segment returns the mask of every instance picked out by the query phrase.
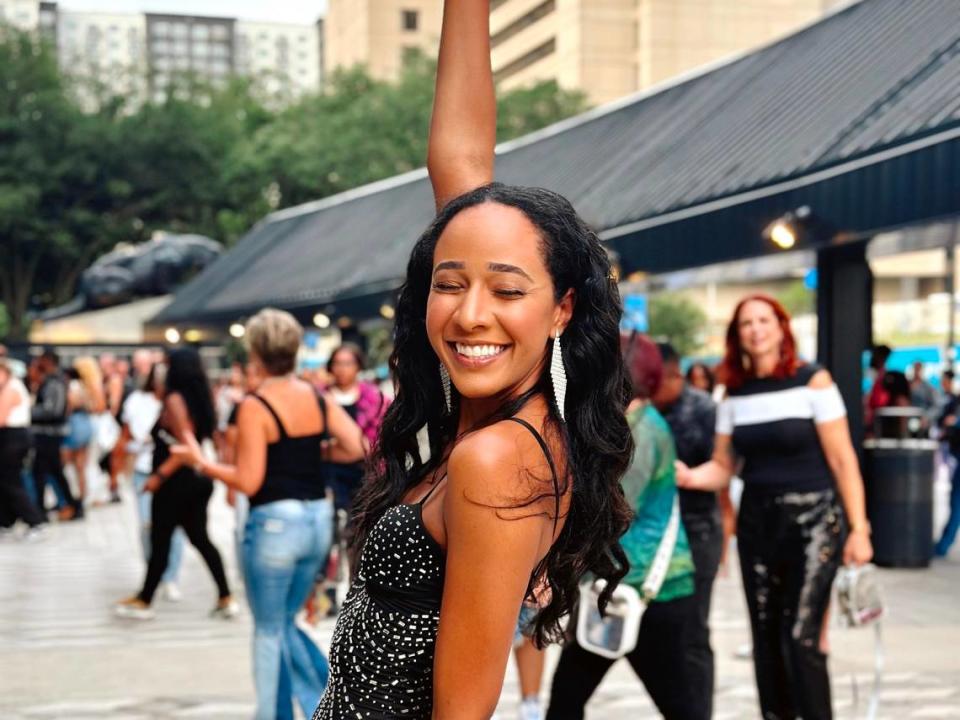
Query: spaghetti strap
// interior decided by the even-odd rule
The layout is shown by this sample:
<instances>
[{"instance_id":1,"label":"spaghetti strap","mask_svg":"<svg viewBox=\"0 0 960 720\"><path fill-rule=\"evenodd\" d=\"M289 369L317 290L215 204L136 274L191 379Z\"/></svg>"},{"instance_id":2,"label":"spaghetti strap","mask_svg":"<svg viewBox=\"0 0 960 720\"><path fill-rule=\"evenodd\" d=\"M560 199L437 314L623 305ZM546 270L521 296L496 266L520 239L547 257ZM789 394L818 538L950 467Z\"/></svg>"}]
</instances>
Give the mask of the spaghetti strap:
<instances>
[{"instance_id":1,"label":"spaghetti strap","mask_svg":"<svg viewBox=\"0 0 960 720\"><path fill-rule=\"evenodd\" d=\"M269 402L261 395L255 392L251 392L249 395L257 399L268 411L272 415L277 425L282 440L288 437L286 430L278 414Z\"/></svg>"},{"instance_id":2,"label":"spaghetti strap","mask_svg":"<svg viewBox=\"0 0 960 720\"><path fill-rule=\"evenodd\" d=\"M539 432L528 422L522 418L514 417L510 417L505 419L515 422L526 428L533 436L539 445L548 463L551 472L555 495L555 505L554 532L555 534L560 512L560 492L558 479L555 465L551 454L544 440Z\"/></svg>"},{"instance_id":3,"label":"spaghetti strap","mask_svg":"<svg viewBox=\"0 0 960 720\"><path fill-rule=\"evenodd\" d=\"M433 493L442 483L447 477L446 472L433 486L426 494L417 504L421 507L424 505Z\"/></svg>"}]
</instances>

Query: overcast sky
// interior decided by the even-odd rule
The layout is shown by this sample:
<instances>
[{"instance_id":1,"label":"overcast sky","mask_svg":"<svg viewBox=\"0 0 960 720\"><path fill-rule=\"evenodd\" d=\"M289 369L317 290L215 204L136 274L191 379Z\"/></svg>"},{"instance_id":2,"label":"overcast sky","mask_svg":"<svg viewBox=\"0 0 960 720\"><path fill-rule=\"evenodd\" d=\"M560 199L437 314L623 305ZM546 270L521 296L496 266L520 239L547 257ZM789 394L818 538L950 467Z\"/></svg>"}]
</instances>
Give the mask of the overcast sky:
<instances>
[{"instance_id":1,"label":"overcast sky","mask_svg":"<svg viewBox=\"0 0 960 720\"><path fill-rule=\"evenodd\" d=\"M231 17L254 20L301 23L313 23L325 13L327 0L272 0L268 2L261 0L62 0L58 3L61 8L75 10L136 13L144 12L174 13Z\"/></svg>"}]
</instances>

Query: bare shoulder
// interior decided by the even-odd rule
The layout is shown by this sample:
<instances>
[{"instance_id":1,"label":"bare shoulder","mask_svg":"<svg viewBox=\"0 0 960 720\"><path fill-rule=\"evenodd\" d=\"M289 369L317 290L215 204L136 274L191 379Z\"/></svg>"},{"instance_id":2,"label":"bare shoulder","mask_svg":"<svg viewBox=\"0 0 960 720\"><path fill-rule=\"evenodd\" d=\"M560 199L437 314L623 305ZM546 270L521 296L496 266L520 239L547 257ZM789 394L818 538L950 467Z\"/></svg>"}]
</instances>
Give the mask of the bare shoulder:
<instances>
[{"instance_id":1,"label":"bare shoulder","mask_svg":"<svg viewBox=\"0 0 960 720\"><path fill-rule=\"evenodd\" d=\"M518 422L504 420L470 434L458 443L451 453L448 463L448 471L451 488L464 493L473 501L494 506L510 506L525 501L543 482L552 493L553 486L550 462L537 440L527 427Z\"/></svg>"},{"instance_id":2,"label":"bare shoulder","mask_svg":"<svg viewBox=\"0 0 960 720\"><path fill-rule=\"evenodd\" d=\"M819 369L810 379L807 386L813 389L825 389L832 386L834 382L832 377L828 370L824 369Z\"/></svg>"}]
</instances>

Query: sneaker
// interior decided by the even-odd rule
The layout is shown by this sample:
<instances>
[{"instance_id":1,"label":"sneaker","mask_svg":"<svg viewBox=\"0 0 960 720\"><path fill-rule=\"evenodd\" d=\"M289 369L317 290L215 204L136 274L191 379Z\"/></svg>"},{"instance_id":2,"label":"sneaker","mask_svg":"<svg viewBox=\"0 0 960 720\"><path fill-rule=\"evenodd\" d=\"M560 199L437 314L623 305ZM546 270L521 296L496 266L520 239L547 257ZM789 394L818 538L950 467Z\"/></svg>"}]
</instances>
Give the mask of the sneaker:
<instances>
[{"instance_id":1,"label":"sneaker","mask_svg":"<svg viewBox=\"0 0 960 720\"><path fill-rule=\"evenodd\" d=\"M239 607L235 600L231 598L224 598L219 601L210 614L211 618L228 619L234 619L239 613Z\"/></svg>"},{"instance_id":2,"label":"sneaker","mask_svg":"<svg viewBox=\"0 0 960 720\"><path fill-rule=\"evenodd\" d=\"M169 581L161 584L161 596L167 601L175 603L180 602L183 597L182 593L178 586L175 582Z\"/></svg>"},{"instance_id":3,"label":"sneaker","mask_svg":"<svg viewBox=\"0 0 960 720\"><path fill-rule=\"evenodd\" d=\"M137 597L132 597L117 602L114 606L114 611L116 615L120 617L141 620L147 620L155 618L155 613L151 606L141 600Z\"/></svg>"},{"instance_id":4,"label":"sneaker","mask_svg":"<svg viewBox=\"0 0 960 720\"><path fill-rule=\"evenodd\" d=\"M520 706L519 720L543 720L543 714L540 702L537 697L530 697L523 700Z\"/></svg>"},{"instance_id":5,"label":"sneaker","mask_svg":"<svg viewBox=\"0 0 960 720\"><path fill-rule=\"evenodd\" d=\"M122 503L121 497L117 491L112 491L111 493L109 502L112 504L117 504Z\"/></svg>"},{"instance_id":6,"label":"sneaker","mask_svg":"<svg viewBox=\"0 0 960 720\"><path fill-rule=\"evenodd\" d=\"M49 529L43 525L29 527L20 539L24 542L31 543L44 541L50 537Z\"/></svg>"},{"instance_id":7,"label":"sneaker","mask_svg":"<svg viewBox=\"0 0 960 720\"><path fill-rule=\"evenodd\" d=\"M8 540L12 540L16 538L16 533L13 527L0 527L0 542Z\"/></svg>"}]
</instances>

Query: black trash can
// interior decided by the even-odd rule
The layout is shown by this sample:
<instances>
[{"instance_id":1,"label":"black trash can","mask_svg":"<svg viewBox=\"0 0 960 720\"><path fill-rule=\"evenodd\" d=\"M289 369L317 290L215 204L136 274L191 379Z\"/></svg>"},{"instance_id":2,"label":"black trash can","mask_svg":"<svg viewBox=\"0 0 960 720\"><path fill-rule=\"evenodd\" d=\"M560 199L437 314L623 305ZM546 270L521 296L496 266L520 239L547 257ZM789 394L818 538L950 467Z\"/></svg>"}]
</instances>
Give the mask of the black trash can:
<instances>
[{"instance_id":1,"label":"black trash can","mask_svg":"<svg viewBox=\"0 0 960 720\"><path fill-rule=\"evenodd\" d=\"M925 567L929 565L933 552L933 492L936 455L939 443L928 439L869 439L864 442L864 473L867 513L871 524L875 564L888 567Z\"/></svg>"}]
</instances>

